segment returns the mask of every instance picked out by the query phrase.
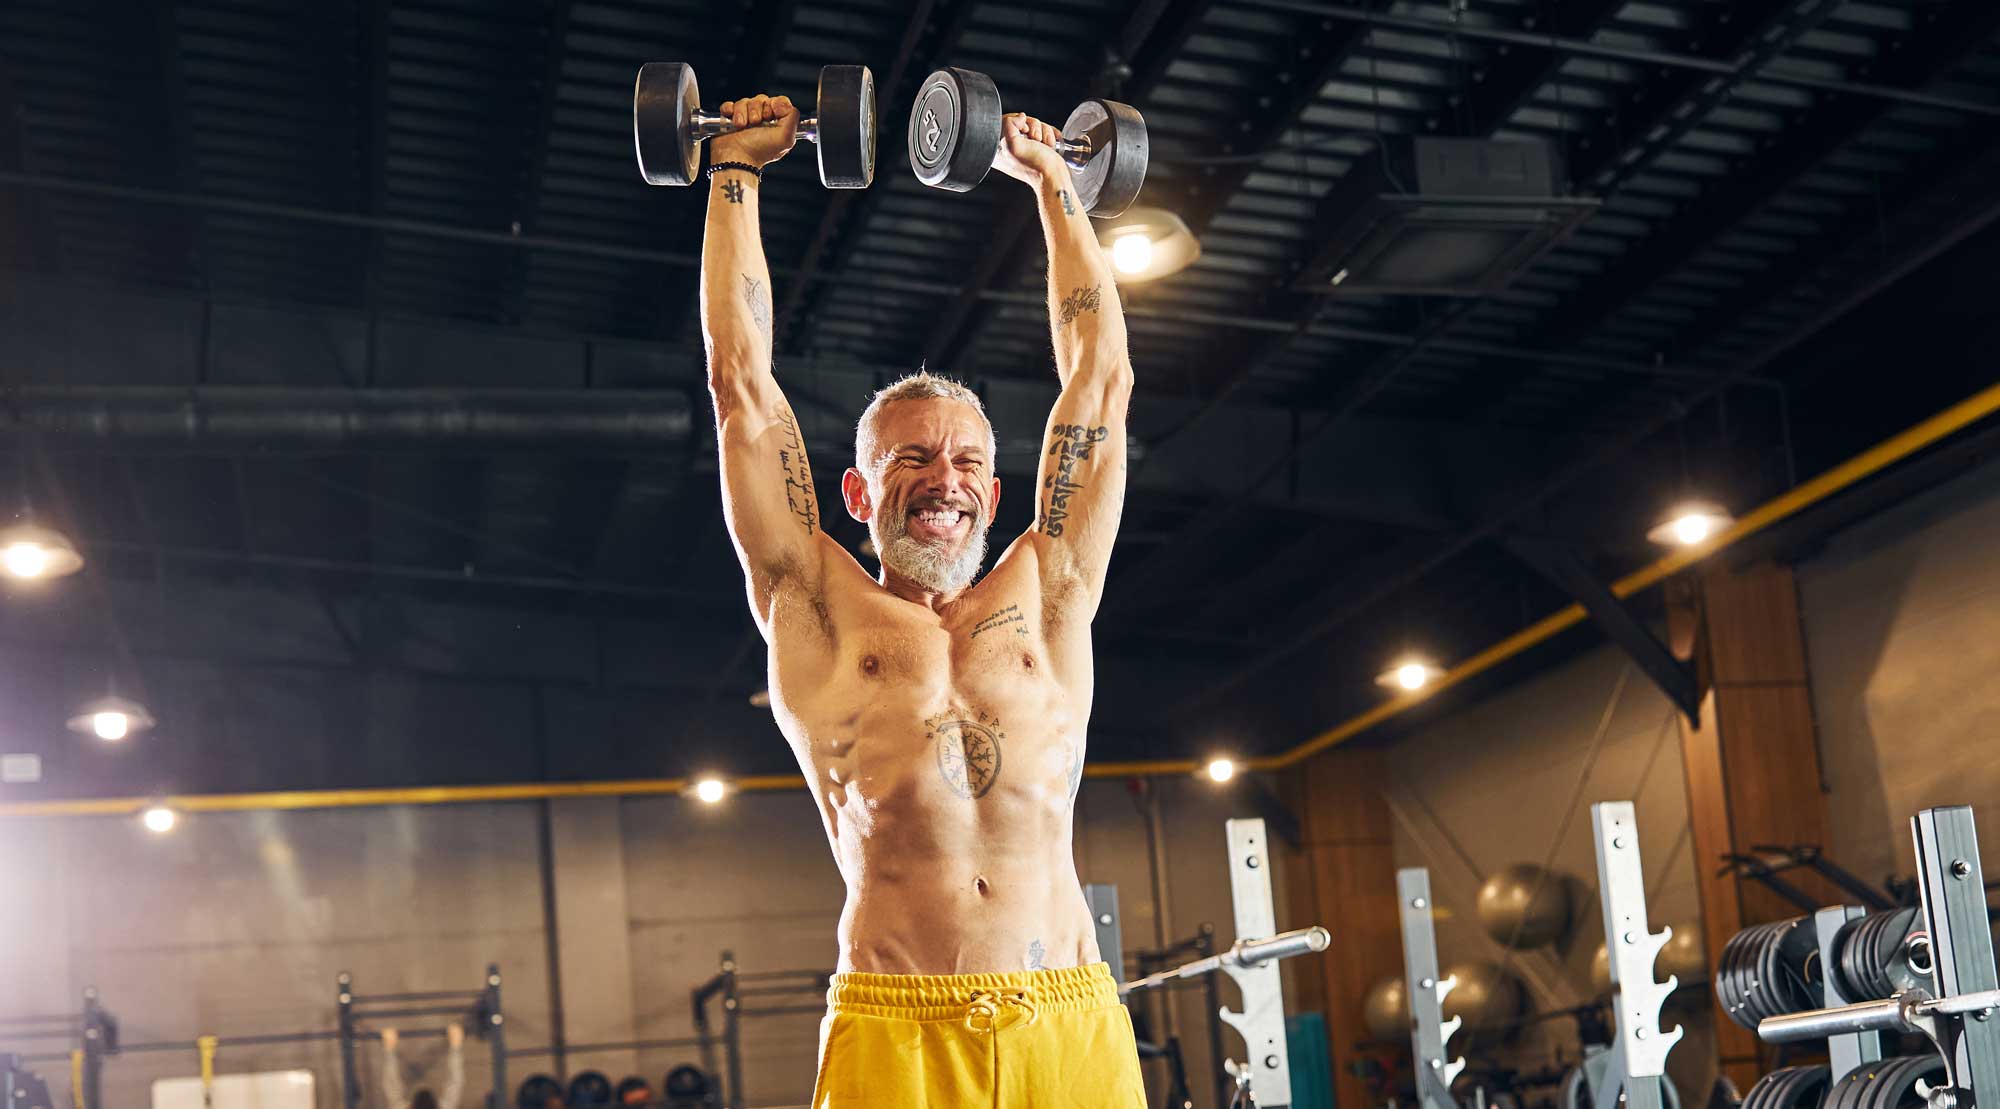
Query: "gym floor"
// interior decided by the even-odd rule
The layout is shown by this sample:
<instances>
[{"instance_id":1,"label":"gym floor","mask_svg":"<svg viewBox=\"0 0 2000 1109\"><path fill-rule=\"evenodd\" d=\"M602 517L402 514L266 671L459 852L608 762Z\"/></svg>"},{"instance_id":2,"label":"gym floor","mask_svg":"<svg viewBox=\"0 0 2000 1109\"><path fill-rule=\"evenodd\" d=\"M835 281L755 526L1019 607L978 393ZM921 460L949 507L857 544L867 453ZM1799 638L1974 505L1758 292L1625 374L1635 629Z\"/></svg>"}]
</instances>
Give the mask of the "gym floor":
<instances>
[{"instance_id":1,"label":"gym floor","mask_svg":"<svg viewBox=\"0 0 2000 1109\"><path fill-rule=\"evenodd\" d=\"M1136 379L1127 506L1094 635L1097 685L1074 839L1083 881L1118 885L1127 952L1236 933L1224 820L1262 816L1275 830L1278 926L1327 925L1332 947L1286 964L1287 1011L1323 1013L1325 1057L1343 1105L1412 1098L1408 1042L1371 1020L1401 970L1394 871L1430 868L1440 962L1489 987L1465 1053L1492 1097L1553 1106L1593 1032L1601 926L1590 805L1636 803L1651 921L1700 938L1699 981L1738 929L1803 911L1724 856L1806 844L1890 895L1916 867L1908 820L1921 809L1966 803L1999 835L2000 757L1981 722L2000 706L2000 371L1991 275L2000 264L2000 7L1985 0L1154 0L750 0L734 3L166 0L137 8L3 0L0 43L0 529L29 526L81 569L0 575L0 990L0 1044L66 1093L68 1045L10 1041L8 1017L75 1011L94 987L128 1043L184 1046L105 1059L102 1104L145 1105L154 1080L200 1075L197 1036L220 1035L219 1073L312 1072L318 1108L344 1105L333 977L383 992L477 990L489 963L503 968L510 1088L532 1073L662 1076L704 1051L642 1044L699 1038L687 1000L730 952L746 971L829 970L842 887L768 701L765 657L721 515L696 292L706 189L649 186L635 157L634 78L644 63L688 62L705 107L758 90L819 106L826 143L770 166L761 196L779 375L812 445L827 532L873 569L864 529L832 504L869 391L924 364L978 390L999 433L997 549L1032 524L1041 431L1056 394L1037 224L1024 190L994 173L964 193L924 185L905 146L912 103L942 66L988 74L1004 106L1059 123L1093 99L1135 107L1151 149L1132 215L1099 228L1182 226L1120 282ZM1700 985L1667 1005L1688 1031L1667 1062L1684 1104L1776 1065ZM742 1027L740 1105L797 1105L809 1096L816 1021L782 1012ZM1134 1002L1150 1032L1179 1037L1196 1106L1224 1105L1201 992ZM877 164L867 188L826 187L854 90L821 80L822 65L869 67ZM1419 202L1496 221L1463 238L1410 221ZM1533 944L1485 908L1510 897L1549 919ZM403 1052L412 1074L438 1075L443 1041L418 1034ZM1785 870L1814 905L1852 899L1806 866ZM467 1047L471 1097L491 1086L480 1039ZM1516 157L1550 176L1528 188L1492 169ZM372 1099L378 1050L364 1038L357 1066ZM294 1044L227 1042L295 1029Z\"/></svg>"}]
</instances>

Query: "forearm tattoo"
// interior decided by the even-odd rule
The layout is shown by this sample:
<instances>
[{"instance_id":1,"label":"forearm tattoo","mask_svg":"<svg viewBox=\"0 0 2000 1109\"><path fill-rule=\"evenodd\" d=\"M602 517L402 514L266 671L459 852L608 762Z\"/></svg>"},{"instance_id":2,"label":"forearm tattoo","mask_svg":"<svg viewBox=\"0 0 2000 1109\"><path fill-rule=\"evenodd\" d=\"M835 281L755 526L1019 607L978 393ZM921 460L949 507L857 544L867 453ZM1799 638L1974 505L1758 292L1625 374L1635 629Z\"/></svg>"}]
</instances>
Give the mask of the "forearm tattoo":
<instances>
[{"instance_id":1,"label":"forearm tattoo","mask_svg":"<svg viewBox=\"0 0 2000 1109\"><path fill-rule=\"evenodd\" d=\"M722 193L727 201L732 204L742 204L746 191L745 187L740 181L726 180L721 185Z\"/></svg>"},{"instance_id":2,"label":"forearm tattoo","mask_svg":"<svg viewBox=\"0 0 2000 1109\"><path fill-rule=\"evenodd\" d=\"M1100 309L1101 297L1100 286L1078 287L1059 303L1056 325L1058 330L1067 327L1071 323L1083 312L1097 313Z\"/></svg>"},{"instance_id":3,"label":"forearm tattoo","mask_svg":"<svg viewBox=\"0 0 2000 1109\"><path fill-rule=\"evenodd\" d=\"M1075 215L1075 209L1069 196L1066 190L1059 190L1059 197L1063 209L1066 215Z\"/></svg>"},{"instance_id":4,"label":"forearm tattoo","mask_svg":"<svg viewBox=\"0 0 2000 1109\"><path fill-rule=\"evenodd\" d=\"M1025 638L1028 633L1024 616L1021 612L1018 604L1010 604L986 617L974 625L968 638L976 638L983 633L1011 625L1016 635Z\"/></svg>"},{"instance_id":5,"label":"forearm tattoo","mask_svg":"<svg viewBox=\"0 0 2000 1109\"><path fill-rule=\"evenodd\" d=\"M939 773L946 786L961 798L976 799L984 796L992 787L1000 772L1005 737L996 718L989 718L981 714L972 719L949 719L941 715L927 720L928 737L935 749Z\"/></svg>"},{"instance_id":6,"label":"forearm tattoo","mask_svg":"<svg viewBox=\"0 0 2000 1109\"><path fill-rule=\"evenodd\" d=\"M789 510L810 535L818 530L817 501L809 464L795 414L786 406L778 412L779 438L778 456Z\"/></svg>"},{"instance_id":7,"label":"forearm tattoo","mask_svg":"<svg viewBox=\"0 0 2000 1109\"><path fill-rule=\"evenodd\" d=\"M1079 473L1079 464L1091 458L1094 447L1108 438L1109 426L1059 425L1051 429L1047 455L1055 460L1043 482L1045 495L1038 523L1041 530L1050 537L1061 537L1069 515L1070 497L1084 488Z\"/></svg>"},{"instance_id":8,"label":"forearm tattoo","mask_svg":"<svg viewBox=\"0 0 2000 1109\"><path fill-rule=\"evenodd\" d=\"M744 289L743 294L754 324L767 341L772 339L773 332L772 319L772 305L769 291L760 280L743 274Z\"/></svg>"}]
</instances>

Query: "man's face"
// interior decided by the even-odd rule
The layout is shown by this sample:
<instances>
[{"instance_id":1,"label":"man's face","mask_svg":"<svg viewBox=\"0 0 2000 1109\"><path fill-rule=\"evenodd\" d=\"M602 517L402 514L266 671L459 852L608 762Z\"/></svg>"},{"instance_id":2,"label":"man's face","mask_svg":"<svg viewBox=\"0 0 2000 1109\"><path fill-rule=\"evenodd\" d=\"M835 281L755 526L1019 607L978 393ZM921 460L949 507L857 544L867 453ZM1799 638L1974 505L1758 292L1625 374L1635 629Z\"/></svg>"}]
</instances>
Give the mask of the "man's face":
<instances>
[{"instance_id":1,"label":"man's face","mask_svg":"<svg viewBox=\"0 0 2000 1109\"><path fill-rule=\"evenodd\" d=\"M999 492L988 447L990 428L972 406L949 398L927 398L890 403L876 413L874 435L877 457L860 460L864 468L850 471L842 485L850 514L869 525L871 537L885 567L934 593L951 593L968 586L981 568Z\"/></svg>"}]
</instances>

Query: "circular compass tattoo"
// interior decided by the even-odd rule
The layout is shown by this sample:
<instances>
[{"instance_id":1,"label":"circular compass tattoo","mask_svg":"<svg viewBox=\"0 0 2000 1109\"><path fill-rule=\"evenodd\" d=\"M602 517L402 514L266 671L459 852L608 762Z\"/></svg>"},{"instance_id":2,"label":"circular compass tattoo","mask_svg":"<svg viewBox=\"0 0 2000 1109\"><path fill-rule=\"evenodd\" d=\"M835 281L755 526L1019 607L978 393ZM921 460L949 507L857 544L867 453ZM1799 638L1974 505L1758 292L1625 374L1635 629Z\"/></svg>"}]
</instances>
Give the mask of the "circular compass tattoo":
<instances>
[{"instance_id":1,"label":"circular compass tattoo","mask_svg":"<svg viewBox=\"0 0 2000 1109\"><path fill-rule=\"evenodd\" d=\"M936 748L939 771L945 783L959 796L969 799L983 798L998 777L1001 764L1001 741L1006 737L998 728L998 721L982 717L978 719L936 719L927 722Z\"/></svg>"}]
</instances>

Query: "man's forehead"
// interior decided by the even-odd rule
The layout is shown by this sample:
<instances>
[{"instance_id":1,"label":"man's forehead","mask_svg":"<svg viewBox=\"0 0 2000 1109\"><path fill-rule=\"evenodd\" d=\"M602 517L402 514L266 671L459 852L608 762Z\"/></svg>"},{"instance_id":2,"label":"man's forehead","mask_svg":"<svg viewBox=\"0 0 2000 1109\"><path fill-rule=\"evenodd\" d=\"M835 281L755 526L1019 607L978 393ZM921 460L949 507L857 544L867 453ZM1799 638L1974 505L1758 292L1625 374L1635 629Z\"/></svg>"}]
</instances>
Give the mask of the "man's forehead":
<instances>
[{"instance_id":1,"label":"man's forehead","mask_svg":"<svg viewBox=\"0 0 2000 1109\"><path fill-rule=\"evenodd\" d=\"M879 411L877 429L880 440L887 446L913 445L964 444L984 448L990 429L980 413L970 405L956 399L939 397L904 400L886 405Z\"/></svg>"}]
</instances>

